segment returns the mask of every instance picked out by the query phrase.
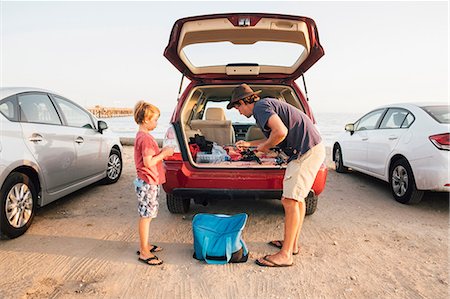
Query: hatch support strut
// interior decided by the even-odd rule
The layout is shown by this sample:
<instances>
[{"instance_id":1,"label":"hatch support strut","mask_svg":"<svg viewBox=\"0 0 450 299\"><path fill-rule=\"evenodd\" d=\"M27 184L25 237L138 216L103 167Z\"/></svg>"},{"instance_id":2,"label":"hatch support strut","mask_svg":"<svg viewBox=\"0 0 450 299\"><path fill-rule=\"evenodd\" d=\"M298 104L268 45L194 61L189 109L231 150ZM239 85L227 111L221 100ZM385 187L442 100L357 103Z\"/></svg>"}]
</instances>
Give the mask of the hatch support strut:
<instances>
[{"instance_id":1,"label":"hatch support strut","mask_svg":"<svg viewBox=\"0 0 450 299\"><path fill-rule=\"evenodd\" d=\"M182 72L182 76L181 80L178 94L177 101L179 101L181 94L183 82L185 76L184 72Z\"/></svg>"},{"instance_id":2,"label":"hatch support strut","mask_svg":"<svg viewBox=\"0 0 450 299\"><path fill-rule=\"evenodd\" d=\"M306 100L309 102L309 100L307 90L306 84L305 80L304 73L301 74L305 91Z\"/></svg>"}]
</instances>

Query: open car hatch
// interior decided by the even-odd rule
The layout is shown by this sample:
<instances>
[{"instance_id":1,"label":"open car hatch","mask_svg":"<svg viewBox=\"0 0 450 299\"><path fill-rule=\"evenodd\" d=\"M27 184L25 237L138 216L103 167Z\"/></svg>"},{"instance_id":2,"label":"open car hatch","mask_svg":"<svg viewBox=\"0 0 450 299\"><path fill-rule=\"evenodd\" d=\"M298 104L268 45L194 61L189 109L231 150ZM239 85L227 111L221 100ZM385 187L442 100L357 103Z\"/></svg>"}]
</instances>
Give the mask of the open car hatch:
<instances>
[{"instance_id":1,"label":"open car hatch","mask_svg":"<svg viewBox=\"0 0 450 299\"><path fill-rule=\"evenodd\" d=\"M168 44L163 55L181 72L191 80L212 79L229 79L233 80L254 79L290 79L294 80L300 76L325 54L320 44L317 29L314 21L306 17L275 14L249 13L230 13L199 16L180 19L174 24Z\"/></svg>"}]
</instances>

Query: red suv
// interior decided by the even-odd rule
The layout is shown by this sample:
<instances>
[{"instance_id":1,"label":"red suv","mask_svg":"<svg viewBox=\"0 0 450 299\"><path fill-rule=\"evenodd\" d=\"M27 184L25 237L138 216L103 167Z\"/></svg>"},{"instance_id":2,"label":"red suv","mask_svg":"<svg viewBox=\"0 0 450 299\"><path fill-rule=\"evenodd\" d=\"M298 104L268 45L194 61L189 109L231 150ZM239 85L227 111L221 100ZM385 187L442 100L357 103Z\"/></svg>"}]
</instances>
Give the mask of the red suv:
<instances>
[{"instance_id":1,"label":"red suv","mask_svg":"<svg viewBox=\"0 0 450 299\"><path fill-rule=\"evenodd\" d=\"M167 206L171 213L185 213L189 210L191 199L196 203L206 203L210 197L232 199L246 197L279 199L281 195L285 164L279 162L276 157L260 157L252 159L233 159L233 145L238 140L250 140L259 139L262 133L256 125L254 118L243 118L236 109L226 110L232 91L238 85L245 82L254 90L263 90L259 96L275 98L288 103L303 111L314 121L313 115L306 98L295 82L307 70L325 54L319 42L318 32L314 21L306 17L274 14L238 13L208 15L184 18L177 21L174 25L164 55L191 82L180 96L171 120L171 125L162 144L175 146L175 155L165 160L167 181L163 186L167 196ZM326 166L322 165L311 191L307 198L307 214L312 214L316 209L318 197L325 187L327 172Z\"/></svg>"}]
</instances>

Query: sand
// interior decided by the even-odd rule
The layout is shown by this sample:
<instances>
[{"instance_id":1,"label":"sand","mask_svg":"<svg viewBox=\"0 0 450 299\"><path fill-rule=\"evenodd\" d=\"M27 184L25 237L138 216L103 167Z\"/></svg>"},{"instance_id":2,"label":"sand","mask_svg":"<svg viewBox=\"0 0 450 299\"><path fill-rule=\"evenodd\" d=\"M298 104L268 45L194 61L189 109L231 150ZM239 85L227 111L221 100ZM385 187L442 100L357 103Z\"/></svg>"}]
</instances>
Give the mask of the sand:
<instances>
[{"instance_id":1,"label":"sand","mask_svg":"<svg viewBox=\"0 0 450 299\"><path fill-rule=\"evenodd\" d=\"M157 255L166 262L161 267L150 267L138 262L135 253L138 243L136 201L132 186L134 175L132 146L124 146L124 172L119 182L113 185L97 185L91 186L38 210L33 224L26 234L16 239L0 241L0 298L250 298L449 298L448 246L449 226L449 194L428 193L422 202L414 206L405 206L394 201L387 184L359 173L337 174L328 158L329 172L326 189L320 197L317 212L306 218L301 238L301 253L294 257L294 266L287 268L261 268L254 263L254 259L277 250L266 243L270 240L282 238L283 228L283 210L279 200L216 201L207 206L194 205L186 216L168 213L163 193L159 216L152 223L151 240L165 249ZM191 222L193 215L200 212L233 214L245 212L250 216L243 236L251 251L249 261L243 264L209 265L193 259Z\"/></svg>"}]
</instances>

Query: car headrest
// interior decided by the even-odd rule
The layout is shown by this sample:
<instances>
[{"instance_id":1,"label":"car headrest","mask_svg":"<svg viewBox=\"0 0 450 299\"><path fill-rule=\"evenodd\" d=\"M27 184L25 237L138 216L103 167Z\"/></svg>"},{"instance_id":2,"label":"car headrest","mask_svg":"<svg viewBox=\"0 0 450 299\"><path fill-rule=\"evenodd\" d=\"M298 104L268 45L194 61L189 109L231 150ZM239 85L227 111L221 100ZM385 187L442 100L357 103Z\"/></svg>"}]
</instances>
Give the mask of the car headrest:
<instances>
[{"instance_id":1,"label":"car headrest","mask_svg":"<svg viewBox=\"0 0 450 299\"><path fill-rule=\"evenodd\" d=\"M222 121L226 120L225 113L223 108L215 107L211 107L206 110L205 120L215 120Z\"/></svg>"},{"instance_id":2,"label":"car headrest","mask_svg":"<svg viewBox=\"0 0 450 299\"><path fill-rule=\"evenodd\" d=\"M405 118L405 115L402 113L401 113L398 112L393 115L394 124L397 126L401 126Z\"/></svg>"}]
</instances>

